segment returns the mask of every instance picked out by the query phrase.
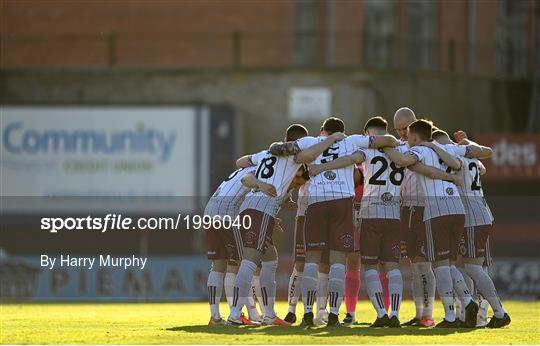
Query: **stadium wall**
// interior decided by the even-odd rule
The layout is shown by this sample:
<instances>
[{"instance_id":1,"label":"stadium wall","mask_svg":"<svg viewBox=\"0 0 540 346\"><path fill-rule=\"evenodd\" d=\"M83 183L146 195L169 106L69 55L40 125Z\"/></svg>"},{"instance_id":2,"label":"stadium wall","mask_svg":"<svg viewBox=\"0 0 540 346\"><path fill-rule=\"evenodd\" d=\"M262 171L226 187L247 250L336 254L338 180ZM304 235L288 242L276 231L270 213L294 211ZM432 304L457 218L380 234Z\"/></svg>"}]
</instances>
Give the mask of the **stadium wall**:
<instances>
[{"instance_id":1,"label":"stadium wall","mask_svg":"<svg viewBox=\"0 0 540 346\"><path fill-rule=\"evenodd\" d=\"M307 124L310 131L316 134L322 120L321 116L309 117L298 120L290 118L290 90L297 87L321 88L329 93L329 109L331 114L343 117L346 122L348 132L360 132L367 118L376 114L391 118L394 111L401 106L410 106L420 115L434 120L437 125L450 131L463 127L472 133L483 133L508 131L521 132L525 131L531 84L530 80L507 80L440 73L410 72L384 72L349 68L315 69L213 69L198 70L105 68L101 69L47 70L4 70L0 72L0 103L20 105L39 104L112 105L211 103L223 103L231 106L237 117L237 150L242 153L258 150L281 138L284 130L289 123L297 121Z\"/></svg>"}]
</instances>

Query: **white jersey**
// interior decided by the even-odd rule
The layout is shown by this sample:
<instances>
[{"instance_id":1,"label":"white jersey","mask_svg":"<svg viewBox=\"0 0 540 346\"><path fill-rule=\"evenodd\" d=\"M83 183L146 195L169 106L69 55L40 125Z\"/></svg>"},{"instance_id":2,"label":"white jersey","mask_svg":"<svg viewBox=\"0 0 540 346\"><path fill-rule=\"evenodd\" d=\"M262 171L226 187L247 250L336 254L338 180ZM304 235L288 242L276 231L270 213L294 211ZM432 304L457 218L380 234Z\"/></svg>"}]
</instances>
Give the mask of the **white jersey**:
<instances>
[{"instance_id":1,"label":"white jersey","mask_svg":"<svg viewBox=\"0 0 540 346\"><path fill-rule=\"evenodd\" d=\"M233 218L238 215L240 206L249 190L248 188L241 183L241 179L248 173L255 173L255 166L239 169L230 174L219 186L208 202L203 215L216 216L223 216L228 215Z\"/></svg>"},{"instance_id":2,"label":"white jersey","mask_svg":"<svg viewBox=\"0 0 540 346\"><path fill-rule=\"evenodd\" d=\"M380 149L364 149L359 152L364 154L365 159L363 163L364 175L364 184L363 193L360 210L360 217L363 219L400 219L401 191L401 185L404 178L404 174L405 168L397 167L395 163ZM395 148L398 152L404 153L408 151L408 147L404 146L399 146Z\"/></svg>"},{"instance_id":3,"label":"white jersey","mask_svg":"<svg viewBox=\"0 0 540 346\"><path fill-rule=\"evenodd\" d=\"M465 214L464 207L462 202L456 185L452 182L436 179L432 179L421 174L415 173L418 182L425 196L424 221L441 216L448 215ZM410 148L409 152L416 157L418 161L424 164L444 171L450 170L439 157L435 151L430 148L423 146L415 146ZM451 154L456 155L461 149L457 148L452 150ZM466 150L463 149L463 155L465 155Z\"/></svg>"},{"instance_id":4,"label":"white jersey","mask_svg":"<svg viewBox=\"0 0 540 346\"><path fill-rule=\"evenodd\" d=\"M485 200L481 184L480 173L480 167L481 163L478 159L461 157L462 164L462 168L460 172L463 182L463 186L458 187L461 195L465 210L465 227L469 227L485 225L490 225L493 221L493 217L490 209Z\"/></svg>"},{"instance_id":5,"label":"white jersey","mask_svg":"<svg viewBox=\"0 0 540 346\"><path fill-rule=\"evenodd\" d=\"M308 181L298 189L297 211L297 217L300 216L304 216L308 206L309 186L310 181Z\"/></svg>"},{"instance_id":6,"label":"white jersey","mask_svg":"<svg viewBox=\"0 0 540 346\"><path fill-rule=\"evenodd\" d=\"M327 171L318 174L310 179L308 204L310 205L319 202L353 197L355 195L354 176L355 165L351 165L346 167ZM352 154L363 148L370 148L373 137L358 135L351 135L346 137L342 140L334 143L323 152L320 156L315 159L314 163L319 164L334 160L334 159ZM323 141L327 137L304 137L297 141L299 148L303 149Z\"/></svg>"},{"instance_id":7,"label":"white jersey","mask_svg":"<svg viewBox=\"0 0 540 346\"><path fill-rule=\"evenodd\" d=\"M414 207L419 206L423 207L425 198L422 189L419 185L414 172L408 169L406 169L404 174L404 178L401 187L402 202L402 206L409 207ZM400 140L400 146L407 146L409 149L408 141Z\"/></svg>"},{"instance_id":8,"label":"white jersey","mask_svg":"<svg viewBox=\"0 0 540 346\"><path fill-rule=\"evenodd\" d=\"M239 210L242 211L248 209L258 210L274 217L276 216L284 200L289 197L288 193L288 189L298 170L302 165L296 162L295 156L275 156L266 151L251 155L251 161L256 167L255 176L261 181L273 185L277 193L276 197L269 196L258 190L252 190L248 192Z\"/></svg>"}]
</instances>

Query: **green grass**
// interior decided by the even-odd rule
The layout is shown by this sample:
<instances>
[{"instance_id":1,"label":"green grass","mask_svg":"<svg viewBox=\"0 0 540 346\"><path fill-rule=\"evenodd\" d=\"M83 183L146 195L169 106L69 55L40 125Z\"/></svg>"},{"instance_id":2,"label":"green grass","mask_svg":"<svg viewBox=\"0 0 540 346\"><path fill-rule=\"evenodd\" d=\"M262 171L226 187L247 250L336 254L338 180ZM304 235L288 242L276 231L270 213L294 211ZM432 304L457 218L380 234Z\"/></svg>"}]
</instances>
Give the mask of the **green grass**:
<instances>
[{"instance_id":1,"label":"green grass","mask_svg":"<svg viewBox=\"0 0 540 346\"><path fill-rule=\"evenodd\" d=\"M252 328L244 327L208 327L208 308L206 303L106 303L102 304L88 303L44 303L0 304L1 324L1 344L223 344L439 344L540 344L540 302L514 302L506 301L505 306L514 321L508 328L496 330L481 329L473 330L448 330L405 328L397 330L383 329L373 330L364 325L349 328L333 329L318 328L310 330L304 330L298 327L281 327L273 326ZM360 301L358 313L361 322L371 322L374 318L374 312L368 301ZM413 315L413 305L411 300L403 303L401 316L403 321ZM286 303L278 303L277 309L282 318L286 311ZM436 305L436 319L441 320L441 307ZM224 316L228 313L226 304L221 304L221 311Z\"/></svg>"}]
</instances>

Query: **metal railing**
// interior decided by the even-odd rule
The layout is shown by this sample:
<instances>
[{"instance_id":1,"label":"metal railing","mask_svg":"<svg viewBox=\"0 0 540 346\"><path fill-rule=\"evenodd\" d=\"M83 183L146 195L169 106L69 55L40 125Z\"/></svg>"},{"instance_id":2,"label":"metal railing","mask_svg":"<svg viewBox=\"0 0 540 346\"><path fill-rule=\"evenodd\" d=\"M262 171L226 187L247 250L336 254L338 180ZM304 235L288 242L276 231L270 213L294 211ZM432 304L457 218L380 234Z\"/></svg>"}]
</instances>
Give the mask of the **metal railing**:
<instances>
[{"instance_id":1,"label":"metal railing","mask_svg":"<svg viewBox=\"0 0 540 346\"><path fill-rule=\"evenodd\" d=\"M413 38L380 37L359 32L335 33L330 44L327 37L313 33L279 34L248 34L237 32L226 34L124 34L111 32L97 35L66 35L0 36L0 60L2 69L24 67L70 67L93 66L177 67L186 68L221 67L316 67L356 66L366 68L454 72L509 77L528 77L532 76L534 54L526 49L506 48L493 45L470 45L450 40L446 42L430 41ZM475 61L472 65L469 60L472 55ZM332 54L327 53L332 46Z\"/></svg>"}]
</instances>

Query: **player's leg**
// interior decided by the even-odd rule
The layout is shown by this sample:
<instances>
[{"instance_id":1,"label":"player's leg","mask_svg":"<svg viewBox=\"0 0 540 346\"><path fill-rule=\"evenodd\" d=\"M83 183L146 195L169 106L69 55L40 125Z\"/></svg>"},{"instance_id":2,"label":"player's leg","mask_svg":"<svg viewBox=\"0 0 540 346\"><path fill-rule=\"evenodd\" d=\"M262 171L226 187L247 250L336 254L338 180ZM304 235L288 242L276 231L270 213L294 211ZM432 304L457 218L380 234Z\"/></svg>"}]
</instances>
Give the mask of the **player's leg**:
<instances>
[{"instance_id":1,"label":"player's leg","mask_svg":"<svg viewBox=\"0 0 540 346\"><path fill-rule=\"evenodd\" d=\"M306 262L304 268L304 275L301 284L302 298L304 309L304 314L302 322L302 326L314 326L314 321L313 307L315 302L317 291L318 269L322 251L320 250L306 250Z\"/></svg>"},{"instance_id":2,"label":"player's leg","mask_svg":"<svg viewBox=\"0 0 540 346\"><path fill-rule=\"evenodd\" d=\"M328 299L330 310L327 326L330 327L340 326L339 317L339 310L343 300L345 281L345 264L348 253L354 252L354 236L353 231L354 227L352 210L353 210L353 198L346 198L333 201L329 217L329 226L327 230L329 239L330 261L330 265L328 287Z\"/></svg>"},{"instance_id":3,"label":"player's leg","mask_svg":"<svg viewBox=\"0 0 540 346\"><path fill-rule=\"evenodd\" d=\"M504 309L496 290L494 283L490 277L482 267L484 262L485 250L485 245L488 239L491 226L481 226L468 229L466 237L468 253L464 259L466 271L473 280L477 288L489 303L493 310L494 315L486 327L491 328L499 328L507 325L512 321Z\"/></svg>"},{"instance_id":4,"label":"player's leg","mask_svg":"<svg viewBox=\"0 0 540 346\"><path fill-rule=\"evenodd\" d=\"M325 202L320 202L309 205L306 211L306 216L304 228L304 239L306 252L306 256L304 268L304 274L301 283L302 299L304 307L304 313L301 326L307 327L314 326L313 319L314 321L313 307L315 302L317 291L317 285L319 265L321 259L322 251L327 248L327 236L326 231L327 223Z\"/></svg>"},{"instance_id":5,"label":"player's leg","mask_svg":"<svg viewBox=\"0 0 540 346\"><path fill-rule=\"evenodd\" d=\"M233 306L228 322L235 325L244 324L240 319L242 307L245 305L251 289L253 277L265 248L267 239L271 237L274 224L274 218L267 214L256 210L248 209L241 213L241 217L249 217L251 220L251 227L247 229L242 229L242 239L244 247L243 256L237 275L235 283L233 299Z\"/></svg>"},{"instance_id":6,"label":"player's leg","mask_svg":"<svg viewBox=\"0 0 540 346\"><path fill-rule=\"evenodd\" d=\"M416 206L411 212L410 229L411 231L407 251L411 253L411 261L413 296L415 302L416 312L415 318L404 325L430 327L434 325L433 315L433 311L435 299L436 282L434 273L431 262L426 260L425 251L425 243L423 235L425 232L425 226L423 220L423 212L424 208Z\"/></svg>"},{"instance_id":7,"label":"player's leg","mask_svg":"<svg viewBox=\"0 0 540 346\"><path fill-rule=\"evenodd\" d=\"M363 273L363 281L365 285L368 296L377 314L377 318L371 327L383 327L387 325L389 320L382 298L382 286L379 274L379 252L381 241L380 233L375 219L363 219L360 232L361 262Z\"/></svg>"},{"instance_id":8,"label":"player's leg","mask_svg":"<svg viewBox=\"0 0 540 346\"><path fill-rule=\"evenodd\" d=\"M221 325L225 323L220 314L219 305L222 293L226 268L227 254L225 247L221 241L220 234L221 230L213 229L206 230L207 250L207 256L212 262L212 267L209 273L207 281L208 302L210 307L210 311L211 315L209 325Z\"/></svg>"},{"instance_id":9,"label":"player's leg","mask_svg":"<svg viewBox=\"0 0 540 346\"><path fill-rule=\"evenodd\" d=\"M354 252L349 254L347 258L346 274L345 281L345 294L346 316L343 321L344 325L350 325L356 323L356 308L357 304L360 285L360 254L358 250ZM355 232L355 237L360 237L359 232Z\"/></svg>"},{"instance_id":10,"label":"player's leg","mask_svg":"<svg viewBox=\"0 0 540 346\"><path fill-rule=\"evenodd\" d=\"M260 280L264 311L263 325L286 325L290 324L277 317L275 310L276 286L276 272L278 263L277 258L277 250L273 244L270 242L268 247L261 258L262 266Z\"/></svg>"},{"instance_id":11,"label":"player's leg","mask_svg":"<svg viewBox=\"0 0 540 346\"><path fill-rule=\"evenodd\" d=\"M477 316L477 327L486 327L488 323L488 317L489 303L482 295L475 285L475 293L477 297L479 306L479 312ZM484 260L483 267L484 271L489 275L489 268L492 263L492 257L490 245L491 236L491 232L490 232L485 244Z\"/></svg>"},{"instance_id":12,"label":"player's leg","mask_svg":"<svg viewBox=\"0 0 540 346\"><path fill-rule=\"evenodd\" d=\"M238 271L238 264L236 263L228 262L227 267L224 279L224 289L226 298L230 309L232 308L234 285L236 277L236 275Z\"/></svg>"},{"instance_id":13,"label":"player's leg","mask_svg":"<svg viewBox=\"0 0 540 346\"><path fill-rule=\"evenodd\" d=\"M448 226L450 227L450 255L451 263L450 270L453 282L454 292L460 300L462 307L465 311L465 326L469 328L475 328L478 310L478 304L473 299L470 291L461 272L456 268L459 251L459 246L463 236L465 217L464 215L452 215L447 217L449 220Z\"/></svg>"},{"instance_id":14,"label":"player's leg","mask_svg":"<svg viewBox=\"0 0 540 346\"><path fill-rule=\"evenodd\" d=\"M248 296L247 300L247 304L248 314L249 320L260 323L263 319L264 311L262 300L261 288L260 281L261 263L259 262L256 270L253 277L252 282L251 289L252 293ZM260 312L257 308L257 301L261 310Z\"/></svg>"},{"instance_id":15,"label":"player's leg","mask_svg":"<svg viewBox=\"0 0 540 346\"><path fill-rule=\"evenodd\" d=\"M383 221L383 228L381 241L380 260L382 261L388 281L388 289L391 303L388 326L396 328L400 327L399 313L403 295L403 280L401 272L399 268L400 253L399 234L399 220L392 220L388 219Z\"/></svg>"},{"instance_id":16,"label":"player's leg","mask_svg":"<svg viewBox=\"0 0 540 346\"><path fill-rule=\"evenodd\" d=\"M220 314L219 307L221 297L223 288L224 278L225 273L227 264L225 259L217 259L212 261L212 268L209 274L207 282L208 300L210 307L211 314L211 318L208 325L223 325L226 323L222 318Z\"/></svg>"},{"instance_id":17,"label":"player's leg","mask_svg":"<svg viewBox=\"0 0 540 346\"><path fill-rule=\"evenodd\" d=\"M295 263L289 280L288 291L288 312L284 320L291 323L296 323L296 306L301 293L301 283L303 275L305 260L305 248L303 236L304 225L305 223L305 216L297 216L296 218L294 238L294 255Z\"/></svg>"},{"instance_id":18,"label":"player's leg","mask_svg":"<svg viewBox=\"0 0 540 346\"><path fill-rule=\"evenodd\" d=\"M444 320L435 326L441 328L457 327L458 323L456 319L454 307L454 294L452 278L450 271L450 226L449 228L447 217L443 216L425 220L425 231L423 235L423 240L425 244L425 248L426 258L433 264L437 288L438 293L444 308Z\"/></svg>"},{"instance_id":19,"label":"player's leg","mask_svg":"<svg viewBox=\"0 0 540 346\"><path fill-rule=\"evenodd\" d=\"M328 319L328 313L326 309L327 305L328 290L329 276L329 251L326 250L322 252L320 261L318 269L317 286L316 302L317 310L316 316L314 319L314 325L322 325L327 323Z\"/></svg>"}]
</instances>

